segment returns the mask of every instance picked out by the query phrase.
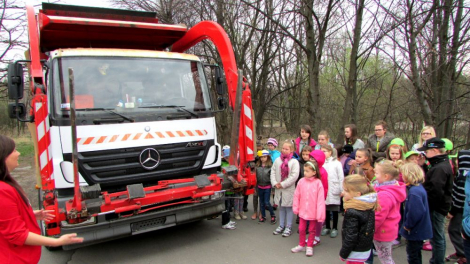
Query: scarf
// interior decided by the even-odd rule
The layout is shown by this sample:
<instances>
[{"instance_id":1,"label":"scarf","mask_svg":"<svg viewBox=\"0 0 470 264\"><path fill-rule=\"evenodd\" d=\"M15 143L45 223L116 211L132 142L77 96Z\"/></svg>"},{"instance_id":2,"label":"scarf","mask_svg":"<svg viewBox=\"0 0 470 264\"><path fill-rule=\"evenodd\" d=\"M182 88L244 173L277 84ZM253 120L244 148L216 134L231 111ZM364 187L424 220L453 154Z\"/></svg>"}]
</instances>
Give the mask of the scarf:
<instances>
[{"instance_id":1,"label":"scarf","mask_svg":"<svg viewBox=\"0 0 470 264\"><path fill-rule=\"evenodd\" d=\"M379 183L377 182L374 186L374 188L383 186L392 185L398 185L398 181L396 180L390 180L392 181L382 182L384 183Z\"/></svg>"},{"instance_id":2,"label":"scarf","mask_svg":"<svg viewBox=\"0 0 470 264\"><path fill-rule=\"evenodd\" d=\"M289 173L289 169L288 164L289 160L291 160L293 156L293 153L291 153L287 155L283 154L282 153L280 157L282 162L282 163L280 167L281 171L281 181L285 180L288 177Z\"/></svg>"},{"instance_id":3,"label":"scarf","mask_svg":"<svg viewBox=\"0 0 470 264\"><path fill-rule=\"evenodd\" d=\"M368 193L370 194L363 195L359 197L354 198L344 202L344 206L343 206L345 210L350 208L363 211L370 210L376 210L377 208L377 193Z\"/></svg>"}]
</instances>

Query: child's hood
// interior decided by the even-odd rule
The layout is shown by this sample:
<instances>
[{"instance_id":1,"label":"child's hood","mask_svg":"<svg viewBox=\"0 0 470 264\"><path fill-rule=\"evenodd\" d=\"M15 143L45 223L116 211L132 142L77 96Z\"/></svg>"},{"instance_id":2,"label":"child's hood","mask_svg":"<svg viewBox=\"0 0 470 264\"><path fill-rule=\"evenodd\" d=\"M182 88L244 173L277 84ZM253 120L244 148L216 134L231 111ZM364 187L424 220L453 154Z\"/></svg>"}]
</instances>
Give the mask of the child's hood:
<instances>
[{"instance_id":1,"label":"child's hood","mask_svg":"<svg viewBox=\"0 0 470 264\"><path fill-rule=\"evenodd\" d=\"M326 157L324 153L320 150L313 150L310 154L310 156L314 158L318 164L319 168L322 168L325 162Z\"/></svg>"},{"instance_id":2,"label":"child's hood","mask_svg":"<svg viewBox=\"0 0 470 264\"><path fill-rule=\"evenodd\" d=\"M375 193L369 193L361 196L355 197L353 198L364 202L371 203L375 203L377 200L377 193L373 192Z\"/></svg>"},{"instance_id":3,"label":"child's hood","mask_svg":"<svg viewBox=\"0 0 470 264\"><path fill-rule=\"evenodd\" d=\"M397 202L402 203L406 198L406 186L404 183L400 182L397 181L397 184L386 185L378 186L375 188L377 192L377 193L386 192L390 194L396 201Z\"/></svg>"}]
</instances>

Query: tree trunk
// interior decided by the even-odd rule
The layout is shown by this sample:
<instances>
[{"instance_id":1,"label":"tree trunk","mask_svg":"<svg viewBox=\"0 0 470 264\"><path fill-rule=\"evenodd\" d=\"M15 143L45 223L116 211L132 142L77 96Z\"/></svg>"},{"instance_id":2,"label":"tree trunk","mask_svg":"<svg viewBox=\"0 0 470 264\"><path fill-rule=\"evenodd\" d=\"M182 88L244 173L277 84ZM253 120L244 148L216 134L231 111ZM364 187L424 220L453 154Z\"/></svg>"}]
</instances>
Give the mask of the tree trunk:
<instances>
[{"instance_id":1,"label":"tree trunk","mask_svg":"<svg viewBox=\"0 0 470 264\"><path fill-rule=\"evenodd\" d=\"M353 35L353 41L350 56L349 69L347 85L345 88L346 92L344 108L342 119L342 124L356 123L357 109L357 86L356 88L357 80L357 63L358 53L361 35L362 29L362 21L363 17L364 5L365 0L360 0L356 9L356 14L355 25ZM339 141L339 135L338 138Z\"/></svg>"}]
</instances>

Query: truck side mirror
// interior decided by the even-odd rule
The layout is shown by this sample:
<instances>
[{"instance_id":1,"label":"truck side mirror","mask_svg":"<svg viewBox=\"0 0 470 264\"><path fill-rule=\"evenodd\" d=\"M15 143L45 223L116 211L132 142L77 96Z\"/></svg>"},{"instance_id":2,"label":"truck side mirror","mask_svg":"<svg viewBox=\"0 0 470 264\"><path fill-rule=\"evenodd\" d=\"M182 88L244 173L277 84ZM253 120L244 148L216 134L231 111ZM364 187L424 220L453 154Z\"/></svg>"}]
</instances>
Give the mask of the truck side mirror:
<instances>
[{"instance_id":1,"label":"truck side mirror","mask_svg":"<svg viewBox=\"0 0 470 264\"><path fill-rule=\"evenodd\" d=\"M219 67L216 67L215 70L215 78L216 90L218 95L224 95L226 92L226 82L225 78L223 74L223 70Z\"/></svg>"},{"instance_id":2,"label":"truck side mirror","mask_svg":"<svg viewBox=\"0 0 470 264\"><path fill-rule=\"evenodd\" d=\"M10 63L8 66L7 79L8 77L8 91L9 99L12 100L22 99L23 97L24 86L23 75L23 68L21 64L17 63Z\"/></svg>"},{"instance_id":3,"label":"truck side mirror","mask_svg":"<svg viewBox=\"0 0 470 264\"><path fill-rule=\"evenodd\" d=\"M8 113L10 118L15 118L20 117L18 118L23 119L26 115L26 108L25 104L21 103L12 103L8 104Z\"/></svg>"},{"instance_id":4,"label":"truck side mirror","mask_svg":"<svg viewBox=\"0 0 470 264\"><path fill-rule=\"evenodd\" d=\"M219 110L224 110L226 109L227 103L225 99L226 98L220 97L218 99L218 106Z\"/></svg>"}]
</instances>

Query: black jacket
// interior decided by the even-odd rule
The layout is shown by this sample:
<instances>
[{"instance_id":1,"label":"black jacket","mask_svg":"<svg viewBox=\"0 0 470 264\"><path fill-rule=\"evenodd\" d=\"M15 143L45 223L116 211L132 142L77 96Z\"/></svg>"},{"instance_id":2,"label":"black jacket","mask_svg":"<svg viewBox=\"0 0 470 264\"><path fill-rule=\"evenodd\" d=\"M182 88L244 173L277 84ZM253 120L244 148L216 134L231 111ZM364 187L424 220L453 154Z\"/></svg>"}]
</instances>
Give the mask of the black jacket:
<instances>
[{"instance_id":1,"label":"black jacket","mask_svg":"<svg viewBox=\"0 0 470 264\"><path fill-rule=\"evenodd\" d=\"M369 210L363 211L350 208L346 210L343 222L342 229L342 247L340 251L340 257L346 260L352 251L361 252L367 251L372 248L374 232L375 232L375 214L374 210Z\"/></svg>"},{"instance_id":2,"label":"black jacket","mask_svg":"<svg viewBox=\"0 0 470 264\"><path fill-rule=\"evenodd\" d=\"M428 202L431 212L434 211L446 216L450 209L451 205L452 198L451 197L452 193L453 181L453 173L451 165L448 158L447 154L442 154L428 159L431 165L431 167L425 176L425 181L423 185L427 193L428 198Z\"/></svg>"},{"instance_id":3,"label":"black jacket","mask_svg":"<svg viewBox=\"0 0 470 264\"><path fill-rule=\"evenodd\" d=\"M270 175L271 173L271 167L257 167L256 170L257 185L264 186L271 185Z\"/></svg>"}]
</instances>

